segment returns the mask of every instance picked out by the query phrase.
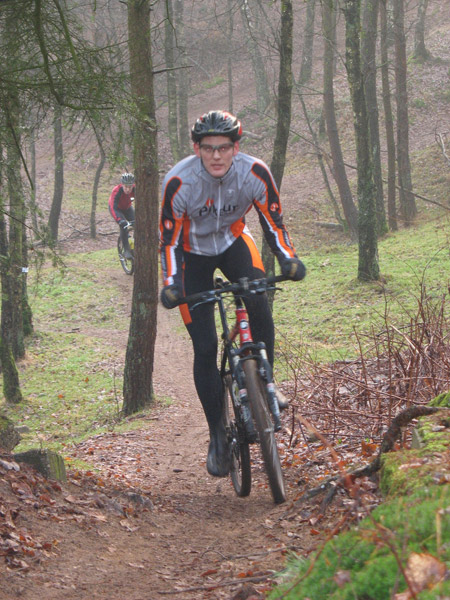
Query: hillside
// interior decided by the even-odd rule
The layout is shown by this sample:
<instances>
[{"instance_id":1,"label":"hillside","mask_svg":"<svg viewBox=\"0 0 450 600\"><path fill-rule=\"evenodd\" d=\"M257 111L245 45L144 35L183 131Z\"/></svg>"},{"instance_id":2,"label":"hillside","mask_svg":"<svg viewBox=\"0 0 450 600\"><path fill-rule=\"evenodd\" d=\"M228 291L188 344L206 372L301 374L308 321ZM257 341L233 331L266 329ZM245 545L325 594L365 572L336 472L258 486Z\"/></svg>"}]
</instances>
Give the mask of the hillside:
<instances>
[{"instance_id":1,"label":"hillside","mask_svg":"<svg viewBox=\"0 0 450 600\"><path fill-rule=\"evenodd\" d=\"M370 461L376 448L372 440L343 443L338 450L343 464L337 464L321 441L300 427L296 418L299 402L283 418L283 432L279 437L290 500L280 507L272 504L258 454L254 458L254 485L249 499L237 499L228 480L216 480L206 475L205 464L208 435L192 383L189 343L175 312L159 310L155 373L156 408L121 425L111 417L118 401L127 339L132 282L121 270L115 255L117 230L107 211L107 198L122 169L106 169L102 175L98 211L98 238L92 241L87 234L91 187L97 158L89 139L66 134L65 188L60 247L70 275L64 286L49 266L45 269L35 324L37 333L20 368L24 380L42 371L41 387L28 395L26 409L17 417L20 424L52 423L48 432L37 428L24 439L38 444L61 444L68 468L67 483L49 482L8 455L0 455L0 540L2 592L6 599L34 600L41 594L49 600L146 600L159 598L256 600L265 597L292 552L304 559L333 533L335 525L348 518L348 505L355 506L351 518L358 520L383 500L375 480L363 479L358 506L342 492L324 515L316 499L302 505L298 502L304 491L344 465ZM430 2L427 41L435 60L423 65L410 64L411 153L415 190L424 197L448 205L450 170L435 140L436 131L448 135L450 107L450 0ZM304 285L321 277L324 267L307 262L314 252L349 248L348 239L339 231L325 229L317 224L334 220L315 156L305 134L307 128L296 101L287 163L281 191L286 221L297 248L310 270ZM273 115L262 117L254 112L254 92L247 72L237 71L234 83L235 105L246 130L263 138L244 137L241 149L270 161L273 136ZM38 145L38 201L46 216L52 198L52 141L44 135ZM352 126L345 75L341 64L335 87L347 160L352 165ZM228 97L225 82L190 97L190 121L208 109L225 106ZM313 418L321 399L317 388L335 390L338 386L335 374L322 372L321 379L300 381ZM171 165L164 108L158 112L161 177ZM88 434L70 437L70 424L84 420L79 405L85 396L87 407L98 411ZM448 215L429 201L418 199L420 217L417 224L430 220L448 226ZM110 375L109 386L97 391L94 382L100 371ZM368 432L367 413L362 411L351 426ZM307 103L312 114L318 115L320 97L310 96ZM379 364L367 364L367 377L377 377ZM316 68L311 88L321 88L321 72ZM249 218L253 233L259 237L259 227L253 216ZM284 391L293 391L288 380ZM354 184L354 170L347 170Z\"/></svg>"}]
</instances>

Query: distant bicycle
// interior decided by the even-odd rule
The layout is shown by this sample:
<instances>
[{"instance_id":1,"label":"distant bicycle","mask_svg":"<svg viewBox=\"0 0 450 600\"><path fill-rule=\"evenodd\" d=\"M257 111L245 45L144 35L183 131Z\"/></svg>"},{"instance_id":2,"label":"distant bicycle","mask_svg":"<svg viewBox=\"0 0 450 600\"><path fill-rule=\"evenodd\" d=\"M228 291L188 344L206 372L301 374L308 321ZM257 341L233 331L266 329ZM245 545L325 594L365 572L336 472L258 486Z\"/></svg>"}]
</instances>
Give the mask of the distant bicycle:
<instances>
[{"instance_id":1,"label":"distant bicycle","mask_svg":"<svg viewBox=\"0 0 450 600\"><path fill-rule=\"evenodd\" d=\"M122 241L120 235L119 235L117 243L118 254L121 265L123 269L126 274L131 276L134 272L134 220L125 227L128 233L129 244L131 253L132 254L131 258L126 258Z\"/></svg>"},{"instance_id":2,"label":"distant bicycle","mask_svg":"<svg viewBox=\"0 0 450 600\"><path fill-rule=\"evenodd\" d=\"M281 429L280 414L271 368L264 343L253 341L246 309L242 300L247 296L275 289L275 282L286 281L284 275L254 280L242 279L237 283L224 282L221 278L215 278L215 289L183 297L177 304L188 303L191 311L201 304L217 303L222 327L223 352L221 356L220 371L224 388L223 419L228 438L231 462L230 474L235 491L239 497L249 496L251 488L251 466L249 445L258 443L263 457L265 468L274 502L278 504L286 501L286 495L283 475L275 437L275 432ZM225 295L232 296L236 318L233 328L229 328L225 300Z\"/></svg>"}]
</instances>

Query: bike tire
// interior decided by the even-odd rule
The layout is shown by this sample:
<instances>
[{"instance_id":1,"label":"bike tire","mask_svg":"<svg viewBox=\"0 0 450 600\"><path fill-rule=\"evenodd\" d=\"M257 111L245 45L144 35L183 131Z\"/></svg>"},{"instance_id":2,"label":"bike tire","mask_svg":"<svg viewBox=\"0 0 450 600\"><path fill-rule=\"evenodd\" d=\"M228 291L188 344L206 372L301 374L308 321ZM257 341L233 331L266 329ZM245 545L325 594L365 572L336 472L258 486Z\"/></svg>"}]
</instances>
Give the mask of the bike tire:
<instances>
[{"instance_id":1,"label":"bike tire","mask_svg":"<svg viewBox=\"0 0 450 600\"><path fill-rule=\"evenodd\" d=\"M134 258L129 259L125 258L123 244L120 235L118 239L117 246L118 254L121 265L124 271L128 275L132 275L134 272Z\"/></svg>"},{"instance_id":2,"label":"bike tire","mask_svg":"<svg viewBox=\"0 0 450 600\"><path fill-rule=\"evenodd\" d=\"M253 359L244 361L243 366L245 376L247 392L251 410L258 436L266 472L273 499L276 504L280 504L286 501L286 494L283 475L275 437L274 427L267 402L265 385L259 373L258 368L257 361Z\"/></svg>"},{"instance_id":3,"label":"bike tire","mask_svg":"<svg viewBox=\"0 0 450 600\"><path fill-rule=\"evenodd\" d=\"M241 428L238 424L240 420L240 415L236 416L233 401L233 395L238 394L238 387L230 375L226 375L223 379L224 394L223 407L223 419L229 442L230 452L230 474L233 486L236 493L239 497L245 497L249 495L251 490L251 468L249 444L245 439Z\"/></svg>"}]
</instances>

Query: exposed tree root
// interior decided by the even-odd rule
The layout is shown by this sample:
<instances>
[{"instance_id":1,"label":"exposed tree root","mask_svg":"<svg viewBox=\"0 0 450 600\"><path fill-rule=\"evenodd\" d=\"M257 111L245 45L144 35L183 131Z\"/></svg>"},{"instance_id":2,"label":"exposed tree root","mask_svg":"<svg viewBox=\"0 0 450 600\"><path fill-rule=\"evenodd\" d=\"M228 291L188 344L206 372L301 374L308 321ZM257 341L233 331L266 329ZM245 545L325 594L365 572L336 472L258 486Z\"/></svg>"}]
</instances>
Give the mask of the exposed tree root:
<instances>
[{"instance_id":1,"label":"exposed tree root","mask_svg":"<svg viewBox=\"0 0 450 600\"><path fill-rule=\"evenodd\" d=\"M382 454L389 452L393 448L396 441L400 436L403 428L407 426L413 419L435 413L443 408L441 407L433 407L432 406L413 406L406 409L399 413L393 420L384 436L377 455L369 464L351 471L345 472L330 478L319 486L306 491L296 504L302 503L322 493L326 493L321 505L322 514L333 500L339 488L346 490L353 497L354 483L356 479L372 475L380 469ZM319 437L330 447L330 444L320 435Z\"/></svg>"}]
</instances>

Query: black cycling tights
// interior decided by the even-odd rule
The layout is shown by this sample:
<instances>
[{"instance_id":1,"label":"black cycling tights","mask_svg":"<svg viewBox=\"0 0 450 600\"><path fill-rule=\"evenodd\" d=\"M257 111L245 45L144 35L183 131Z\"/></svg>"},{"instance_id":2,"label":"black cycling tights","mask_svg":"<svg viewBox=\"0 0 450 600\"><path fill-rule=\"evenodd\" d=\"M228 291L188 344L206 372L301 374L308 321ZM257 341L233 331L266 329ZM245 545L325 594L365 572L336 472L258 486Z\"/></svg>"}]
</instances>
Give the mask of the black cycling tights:
<instances>
[{"instance_id":1,"label":"black cycling tights","mask_svg":"<svg viewBox=\"0 0 450 600\"><path fill-rule=\"evenodd\" d=\"M217 365L218 340L214 316L214 304L197 306L191 313L192 322L185 324L193 342L194 354L194 382L210 429L214 429L220 420L223 400L222 383ZM215 270L219 269L228 280L235 282L241 277L258 278L264 276L264 272L253 264L252 259L257 251L253 241L246 236L237 238L230 248L218 256L203 256L185 253L184 286L186 295L208 290L213 288ZM259 294L245 300L254 342L263 341L266 345L269 361L273 365L274 328L272 315L266 294Z\"/></svg>"}]
</instances>

